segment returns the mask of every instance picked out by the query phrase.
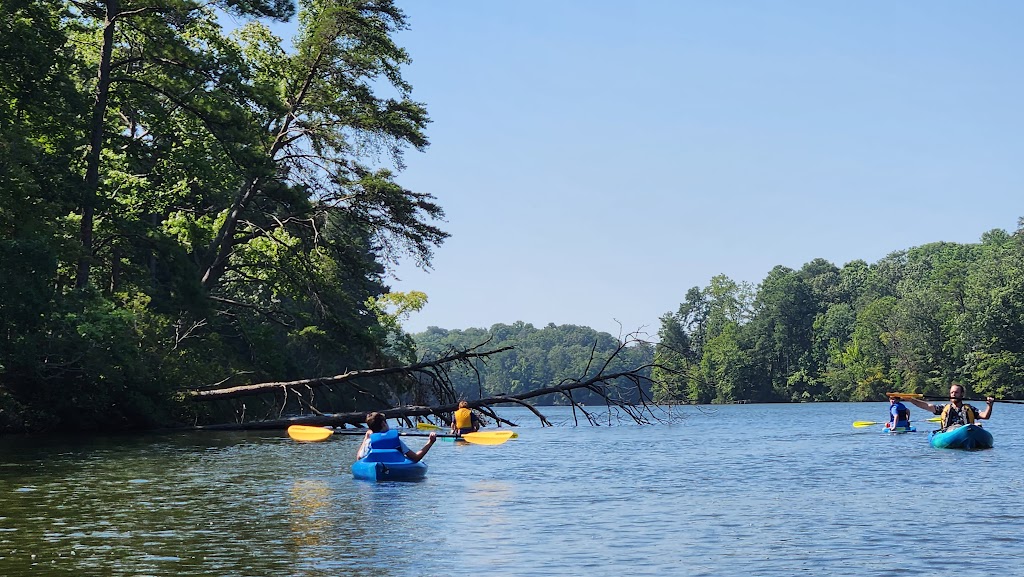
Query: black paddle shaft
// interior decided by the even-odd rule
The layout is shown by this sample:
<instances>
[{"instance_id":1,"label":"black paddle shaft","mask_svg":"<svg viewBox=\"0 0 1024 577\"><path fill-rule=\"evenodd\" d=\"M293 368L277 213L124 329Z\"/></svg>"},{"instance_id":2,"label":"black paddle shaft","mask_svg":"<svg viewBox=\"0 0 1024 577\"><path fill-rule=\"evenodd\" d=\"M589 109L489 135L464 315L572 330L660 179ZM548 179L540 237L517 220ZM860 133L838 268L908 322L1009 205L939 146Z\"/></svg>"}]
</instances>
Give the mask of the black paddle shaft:
<instances>
[{"instance_id":1,"label":"black paddle shaft","mask_svg":"<svg viewBox=\"0 0 1024 577\"><path fill-rule=\"evenodd\" d=\"M1016 404L1024 404L1024 400L993 399L996 402ZM930 400L951 400L948 396L944 397L940 396L922 396L923 399ZM987 402L987 399L981 398L963 398L962 401L979 402Z\"/></svg>"},{"instance_id":2,"label":"black paddle shaft","mask_svg":"<svg viewBox=\"0 0 1024 577\"><path fill-rule=\"evenodd\" d=\"M333 434L364 435L367 430L355 429L335 429ZM400 432L398 436L415 437L429 437L431 433L424 433ZM461 438L460 436L451 434L436 434L436 438Z\"/></svg>"}]
</instances>

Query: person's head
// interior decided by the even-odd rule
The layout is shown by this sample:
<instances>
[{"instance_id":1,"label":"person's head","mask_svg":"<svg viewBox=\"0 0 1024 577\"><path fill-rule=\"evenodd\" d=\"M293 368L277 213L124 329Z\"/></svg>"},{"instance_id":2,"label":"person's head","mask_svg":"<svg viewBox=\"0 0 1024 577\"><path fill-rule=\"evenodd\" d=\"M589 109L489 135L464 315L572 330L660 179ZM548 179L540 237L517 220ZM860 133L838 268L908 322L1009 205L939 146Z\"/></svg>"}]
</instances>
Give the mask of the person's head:
<instances>
[{"instance_id":1,"label":"person's head","mask_svg":"<svg viewBox=\"0 0 1024 577\"><path fill-rule=\"evenodd\" d=\"M950 385L949 392L949 396L951 400L959 401L963 399L965 395L965 390L964 385L954 382Z\"/></svg>"},{"instance_id":2,"label":"person's head","mask_svg":"<svg viewBox=\"0 0 1024 577\"><path fill-rule=\"evenodd\" d=\"M384 432L388 430L387 420L384 414L379 412L372 412L367 415L366 420L367 425L370 430L375 433Z\"/></svg>"},{"instance_id":3,"label":"person's head","mask_svg":"<svg viewBox=\"0 0 1024 577\"><path fill-rule=\"evenodd\" d=\"M892 405L898 402L899 402L899 398L897 397L889 397L890 404Z\"/></svg>"},{"instance_id":4,"label":"person's head","mask_svg":"<svg viewBox=\"0 0 1024 577\"><path fill-rule=\"evenodd\" d=\"M467 408L468 408L468 402L464 400L463 400L459 402L458 406L460 409Z\"/></svg>"}]
</instances>

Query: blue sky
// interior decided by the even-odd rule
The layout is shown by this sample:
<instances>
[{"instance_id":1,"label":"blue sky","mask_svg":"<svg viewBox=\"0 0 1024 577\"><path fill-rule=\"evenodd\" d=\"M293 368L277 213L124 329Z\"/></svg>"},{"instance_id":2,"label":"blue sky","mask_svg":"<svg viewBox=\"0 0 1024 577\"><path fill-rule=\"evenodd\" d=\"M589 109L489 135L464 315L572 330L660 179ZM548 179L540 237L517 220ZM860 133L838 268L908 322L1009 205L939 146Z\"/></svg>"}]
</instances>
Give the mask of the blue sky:
<instances>
[{"instance_id":1,"label":"blue sky","mask_svg":"<svg viewBox=\"0 0 1024 577\"><path fill-rule=\"evenodd\" d=\"M432 116L426 153L410 152L399 183L434 195L447 212L443 228L453 236L438 249L429 273L404 263L390 284L395 291L425 291L430 303L403 323L413 333L432 325L455 330L517 321L583 325L614 334L642 329L654 336L660 315L675 310L691 286L705 287L716 274L756 284L777 264L797 269L818 256L839 266L858 258L872 263L892 252L936 241L975 242L989 229L1016 230L1024 173L1024 123L1022 81L1024 3L927 1L645 1L632 4L597 0L400 1L412 27L396 37L414 59L405 76Z\"/></svg>"}]
</instances>

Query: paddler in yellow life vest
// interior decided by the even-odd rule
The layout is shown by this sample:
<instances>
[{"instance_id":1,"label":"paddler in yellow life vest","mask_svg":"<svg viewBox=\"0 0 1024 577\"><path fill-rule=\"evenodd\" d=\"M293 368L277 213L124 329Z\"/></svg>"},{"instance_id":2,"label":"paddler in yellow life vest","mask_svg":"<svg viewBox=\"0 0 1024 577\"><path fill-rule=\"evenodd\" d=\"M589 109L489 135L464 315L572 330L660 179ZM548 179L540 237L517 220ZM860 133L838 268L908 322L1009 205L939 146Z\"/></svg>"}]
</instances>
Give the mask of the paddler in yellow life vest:
<instances>
[{"instance_id":1,"label":"paddler in yellow life vest","mask_svg":"<svg viewBox=\"0 0 1024 577\"><path fill-rule=\"evenodd\" d=\"M944 431L968 424L973 424L977 420L986 420L990 418L993 408L994 398L990 396L986 398L986 408L982 411L978 411L974 406L962 403L965 393L964 386L955 382L950 385L949 392L950 404L936 405L917 398L907 398L912 403L918 407L940 416L940 430Z\"/></svg>"},{"instance_id":2,"label":"paddler in yellow life vest","mask_svg":"<svg viewBox=\"0 0 1024 577\"><path fill-rule=\"evenodd\" d=\"M453 413L452 428L452 433L458 435L479 431L481 424L480 418L468 406L468 402L464 400L459 402L459 408Z\"/></svg>"}]
</instances>

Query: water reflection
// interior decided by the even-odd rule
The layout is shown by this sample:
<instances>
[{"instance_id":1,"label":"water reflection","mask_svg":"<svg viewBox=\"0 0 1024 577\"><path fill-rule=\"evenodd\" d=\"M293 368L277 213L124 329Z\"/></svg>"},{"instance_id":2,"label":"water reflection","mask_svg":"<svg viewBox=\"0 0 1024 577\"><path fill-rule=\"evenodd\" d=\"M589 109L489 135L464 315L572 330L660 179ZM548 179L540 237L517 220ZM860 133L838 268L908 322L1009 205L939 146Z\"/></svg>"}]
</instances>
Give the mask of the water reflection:
<instances>
[{"instance_id":1,"label":"water reflection","mask_svg":"<svg viewBox=\"0 0 1024 577\"><path fill-rule=\"evenodd\" d=\"M290 493L289 514L289 520L292 530L293 541L300 557L302 556L302 547L318 547L323 542L323 535L330 530L331 524L328 516L330 504L331 489L323 480L296 479L293 483Z\"/></svg>"}]
</instances>

